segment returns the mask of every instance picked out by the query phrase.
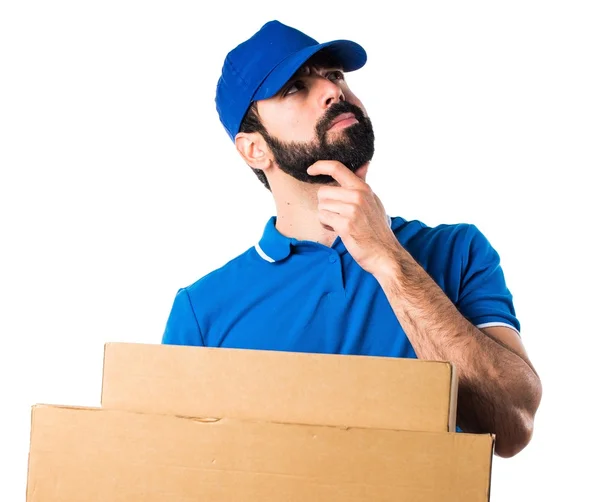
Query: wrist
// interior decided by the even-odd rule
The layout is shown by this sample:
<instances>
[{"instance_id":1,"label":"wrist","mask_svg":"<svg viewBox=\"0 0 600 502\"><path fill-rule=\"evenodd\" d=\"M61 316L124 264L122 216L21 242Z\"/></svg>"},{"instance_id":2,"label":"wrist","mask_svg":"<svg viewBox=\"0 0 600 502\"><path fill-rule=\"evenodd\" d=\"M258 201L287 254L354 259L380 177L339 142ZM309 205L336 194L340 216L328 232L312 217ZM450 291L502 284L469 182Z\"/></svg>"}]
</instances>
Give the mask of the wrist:
<instances>
[{"instance_id":1,"label":"wrist","mask_svg":"<svg viewBox=\"0 0 600 502\"><path fill-rule=\"evenodd\" d=\"M381 258L376 269L373 274L379 283L385 288L388 284L397 283L401 273L402 267L401 268L402 253L403 249L394 249L389 252L384 254Z\"/></svg>"}]
</instances>

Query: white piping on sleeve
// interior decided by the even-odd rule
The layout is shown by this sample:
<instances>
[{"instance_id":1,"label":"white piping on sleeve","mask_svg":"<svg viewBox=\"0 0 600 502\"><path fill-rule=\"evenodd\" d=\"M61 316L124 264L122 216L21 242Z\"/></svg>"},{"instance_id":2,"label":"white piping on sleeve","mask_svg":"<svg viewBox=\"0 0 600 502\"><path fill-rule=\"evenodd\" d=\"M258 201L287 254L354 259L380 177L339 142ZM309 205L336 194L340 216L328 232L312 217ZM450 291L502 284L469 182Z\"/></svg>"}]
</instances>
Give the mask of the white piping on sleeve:
<instances>
[{"instance_id":1,"label":"white piping on sleeve","mask_svg":"<svg viewBox=\"0 0 600 502\"><path fill-rule=\"evenodd\" d=\"M491 327L502 326L510 328L516 332L519 336L521 336L519 332L515 327L508 323L500 322L487 322L489 323L485 323L477 325L476 327L480 329L483 328Z\"/></svg>"}]
</instances>

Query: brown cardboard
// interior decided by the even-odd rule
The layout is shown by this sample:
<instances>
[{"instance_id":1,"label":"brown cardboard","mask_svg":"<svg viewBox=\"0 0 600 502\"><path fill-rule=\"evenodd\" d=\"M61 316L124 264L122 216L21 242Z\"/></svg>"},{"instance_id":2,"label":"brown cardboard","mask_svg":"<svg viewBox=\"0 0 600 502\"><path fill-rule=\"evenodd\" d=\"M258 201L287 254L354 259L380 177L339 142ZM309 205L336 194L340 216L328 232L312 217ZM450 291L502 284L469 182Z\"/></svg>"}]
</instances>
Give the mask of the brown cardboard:
<instances>
[{"instance_id":1,"label":"brown cardboard","mask_svg":"<svg viewBox=\"0 0 600 502\"><path fill-rule=\"evenodd\" d=\"M33 407L27 490L27 502L235 502L440 502L484 502L489 500L493 442L493 435L480 434L424 432L274 423L231 419L207 420L102 409L39 405Z\"/></svg>"},{"instance_id":2,"label":"brown cardboard","mask_svg":"<svg viewBox=\"0 0 600 502\"><path fill-rule=\"evenodd\" d=\"M451 363L381 357L299 353L234 349L176 346L153 344L107 343L105 348L101 405L105 408L196 417L211 416L323 425L338 425L428 431L455 431L457 390L455 372Z\"/></svg>"}]
</instances>

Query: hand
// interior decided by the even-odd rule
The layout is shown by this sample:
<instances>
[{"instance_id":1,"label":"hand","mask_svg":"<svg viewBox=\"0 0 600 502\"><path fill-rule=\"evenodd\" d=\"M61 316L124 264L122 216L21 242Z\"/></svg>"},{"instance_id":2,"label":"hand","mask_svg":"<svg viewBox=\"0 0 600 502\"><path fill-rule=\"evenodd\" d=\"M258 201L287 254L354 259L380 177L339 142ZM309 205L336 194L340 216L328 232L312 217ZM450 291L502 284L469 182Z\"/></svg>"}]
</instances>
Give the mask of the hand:
<instances>
[{"instance_id":1,"label":"hand","mask_svg":"<svg viewBox=\"0 0 600 502\"><path fill-rule=\"evenodd\" d=\"M306 171L311 175L329 175L338 182L340 186L324 186L319 188L317 196L318 200L318 216L322 225L336 232L342 240L348 251L363 269L375 275L385 272L388 263L394 259L400 246L387 221L387 215L381 201L364 180L367 165L360 167L356 175L340 162L334 161L318 161Z\"/></svg>"}]
</instances>

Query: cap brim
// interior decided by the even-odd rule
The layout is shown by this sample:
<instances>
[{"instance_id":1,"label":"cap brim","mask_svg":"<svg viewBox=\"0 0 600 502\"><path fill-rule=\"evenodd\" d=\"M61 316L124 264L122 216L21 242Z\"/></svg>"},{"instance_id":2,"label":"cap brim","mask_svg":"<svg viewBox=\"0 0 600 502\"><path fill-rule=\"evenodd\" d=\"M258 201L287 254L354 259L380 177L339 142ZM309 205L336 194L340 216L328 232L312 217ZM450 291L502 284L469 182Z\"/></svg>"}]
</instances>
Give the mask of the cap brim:
<instances>
[{"instance_id":1,"label":"cap brim","mask_svg":"<svg viewBox=\"0 0 600 502\"><path fill-rule=\"evenodd\" d=\"M327 48L332 52L333 57L340 65L342 69L346 72L354 71L364 66L367 60L366 51L357 43L347 40L338 40L334 41L307 47L289 56L276 66L266 77L253 96L252 101L267 99L272 97L281 89L306 61L322 49Z\"/></svg>"}]
</instances>

